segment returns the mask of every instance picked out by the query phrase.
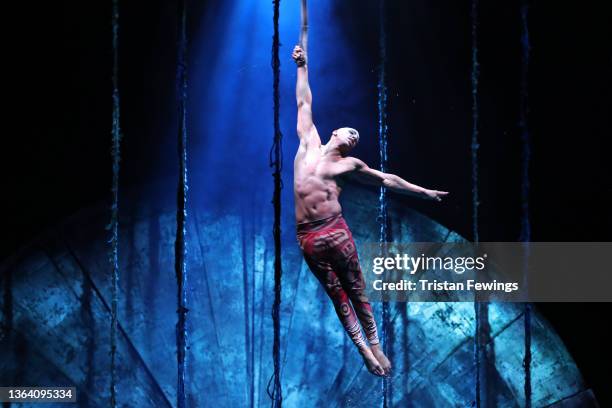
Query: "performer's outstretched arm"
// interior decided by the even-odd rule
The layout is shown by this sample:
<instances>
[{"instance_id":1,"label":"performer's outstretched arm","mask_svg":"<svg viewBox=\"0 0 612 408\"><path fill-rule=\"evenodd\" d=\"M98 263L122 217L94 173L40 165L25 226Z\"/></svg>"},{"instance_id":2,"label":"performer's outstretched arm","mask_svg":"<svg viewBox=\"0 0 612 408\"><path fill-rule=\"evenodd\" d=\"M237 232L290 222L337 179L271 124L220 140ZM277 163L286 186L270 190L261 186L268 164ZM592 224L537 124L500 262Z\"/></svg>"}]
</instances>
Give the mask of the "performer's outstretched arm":
<instances>
[{"instance_id":1,"label":"performer's outstretched arm","mask_svg":"<svg viewBox=\"0 0 612 408\"><path fill-rule=\"evenodd\" d=\"M358 181L367 184L380 186L384 186L392 191L404 194L416 196L422 198L439 201L449 193L444 191L432 190L411 183L396 175L382 172L371 168L365 163L357 158L347 157L346 160L348 172L346 174Z\"/></svg>"}]
</instances>

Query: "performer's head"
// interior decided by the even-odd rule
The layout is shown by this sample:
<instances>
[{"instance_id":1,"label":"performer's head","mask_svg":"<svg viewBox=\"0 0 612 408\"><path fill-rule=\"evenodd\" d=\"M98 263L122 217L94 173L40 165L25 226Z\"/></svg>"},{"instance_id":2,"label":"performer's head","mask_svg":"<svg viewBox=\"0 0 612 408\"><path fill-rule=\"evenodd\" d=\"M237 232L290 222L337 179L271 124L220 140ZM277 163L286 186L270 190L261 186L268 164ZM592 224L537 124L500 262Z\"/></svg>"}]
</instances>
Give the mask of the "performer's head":
<instances>
[{"instance_id":1,"label":"performer's head","mask_svg":"<svg viewBox=\"0 0 612 408\"><path fill-rule=\"evenodd\" d=\"M347 127L343 127L333 131L331 136L330 141L335 144L342 154L346 154L348 152L357 145L359 139L359 135L358 131L352 128Z\"/></svg>"}]
</instances>

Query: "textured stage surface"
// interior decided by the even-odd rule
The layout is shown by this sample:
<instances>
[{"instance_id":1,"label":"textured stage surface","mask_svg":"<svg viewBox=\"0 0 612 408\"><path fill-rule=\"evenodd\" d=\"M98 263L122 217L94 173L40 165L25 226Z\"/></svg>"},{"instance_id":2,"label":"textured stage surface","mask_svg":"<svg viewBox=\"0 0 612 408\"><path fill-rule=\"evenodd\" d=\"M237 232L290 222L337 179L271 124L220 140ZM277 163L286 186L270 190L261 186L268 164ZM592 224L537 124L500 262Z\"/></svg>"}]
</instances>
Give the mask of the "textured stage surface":
<instances>
[{"instance_id":1,"label":"textured stage surface","mask_svg":"<svg viewBox=\"0 0 612 408\"><path fill-rule=\"evenodd\" d=\"M1 385L76 386L80 407L106 407L109 403L110 269L108 259L108 208L104 206L84 210L38 239L2 266L2 321L10 330L3 330L0 348L0 381ZM272 332L273 270L272 208L266 195L257 207L239 200L222 211L210 214L192 201L188 216L188 343L187 390L189 406L241 407L270 405L266 389L272 370ZM174 195L169 193L166 202L157 199L156 206L123 206L120 222L120 267L118 377L118 406L135 407L171 407L176 402L176 282L174 272L174 238L175 230ZM283 215L283 279L281 312L283 404L287 407L380 407L382 381L368 373L338 321L329 299L303 262L294 235L293 211L285 207ZM475 385L473 344L474 310L472 303L392 303L391 357L396 371L390 382L393 407L467 407L473 405ZM580 372L552 327L535 311L533 316L532 347L533 407L582 407L597 406L592 394L583 384ZM523 380L523 308L521 304L490 304L488 319L490 332L488 378L489 400L499 407L524 407ZM391 200L392 236L395 241L460 241L464 238L405 206ZM354 187L344 197L344 214L358 245L378 241L377 195ZM124 203L145 202L146 191L124 199ZM373 304L380 322L380 303Z\"/></svg>"}]
</instances>

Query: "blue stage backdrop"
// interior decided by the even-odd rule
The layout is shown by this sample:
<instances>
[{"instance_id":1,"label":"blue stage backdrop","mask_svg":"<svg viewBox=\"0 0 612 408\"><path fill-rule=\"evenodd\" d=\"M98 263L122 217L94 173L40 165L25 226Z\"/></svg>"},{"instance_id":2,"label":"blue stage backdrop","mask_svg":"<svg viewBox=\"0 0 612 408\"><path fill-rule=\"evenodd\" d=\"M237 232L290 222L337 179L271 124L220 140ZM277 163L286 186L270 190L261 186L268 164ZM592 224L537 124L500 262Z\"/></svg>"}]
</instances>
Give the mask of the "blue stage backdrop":
<instances>
[{"instance_id":1,"label":"blue stage backdrop","mask_svg":"<svg viewBox=\"0 0 612 408\"><path fill-rule=\"evenodd\" d=\"M251 205L243 199L232 200L223 209L209 210L195 203L190 207L187 244L189 277L188 308L189 349L188 354L187 393L190 406L244 407L269 405L266 387L273 372L272 347L273 253L269 196L256 194L253 200L265 205ZM6 291L2 299L3 321L13 329L2 341L2 384L77 385L80 406L108 407L109 365L110 288L107 235L104 230L108 210L103 206L84 210L37 240L2 268ZM173 251L175 228L174 204L171 181L153 184L135 194L125 194L125 201L138 202L135 207L124 205L121 216L118 360L118 395L120 406L159 407L176 405L176 287ZM380 380L369 373L339 323L329 299L303 261L294 237L292 214L286 210L283 219L283 285L281 315L281 342L283 398L286 407L373 407L380 402ZM391 381L393 406L435 407L470 406L474 398L473 330L474 310L472 303L398 303L391 306L390 345L396 372ZM575 363L552 328L536 311L533 316L532 398L534 407L549 406L567 398L575 406L595 406L591 391L585 387ZM487 345L493 358L487 368L490 390L499 407L523 406L523 310L522 305L503 303L489 306L488 323L492 341ZM391 200L390 213L394 221L392 232L397 241L463 241L461 236L430 219ZM352 226L357 245L377 241L377 195L354 185L343 201L348 224ZM373 305L380 320L380 304ZM145 197L156 198L143 202L135 198Z\"/></svg>"}]
</instances>

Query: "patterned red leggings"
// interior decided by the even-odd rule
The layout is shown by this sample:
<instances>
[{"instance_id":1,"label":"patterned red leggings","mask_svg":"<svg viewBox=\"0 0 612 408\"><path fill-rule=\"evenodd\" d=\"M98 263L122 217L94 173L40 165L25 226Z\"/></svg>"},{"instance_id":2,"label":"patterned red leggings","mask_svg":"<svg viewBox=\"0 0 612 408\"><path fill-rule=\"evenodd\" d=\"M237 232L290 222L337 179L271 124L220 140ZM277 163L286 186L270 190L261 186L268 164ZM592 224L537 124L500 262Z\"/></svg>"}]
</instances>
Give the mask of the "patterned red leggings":
<instances>
[{"instance_id":1,"label":"patterned red leggings","mask_svg":"<svg viewBox=\"0 0 612 408\"><path fill-rule=\"evenodd\" d=\"M379 343L376 324L370 303L364 293L365 283L359 263L356 247L351 233L341 213L335 216L312 222L297 224L297 238L308 266L319 281L332 301L336 312L344 328L356 346L360 349L367 347L359 325L360 321L369 343L373 345Z\"/></svg>"}]
</instances>

